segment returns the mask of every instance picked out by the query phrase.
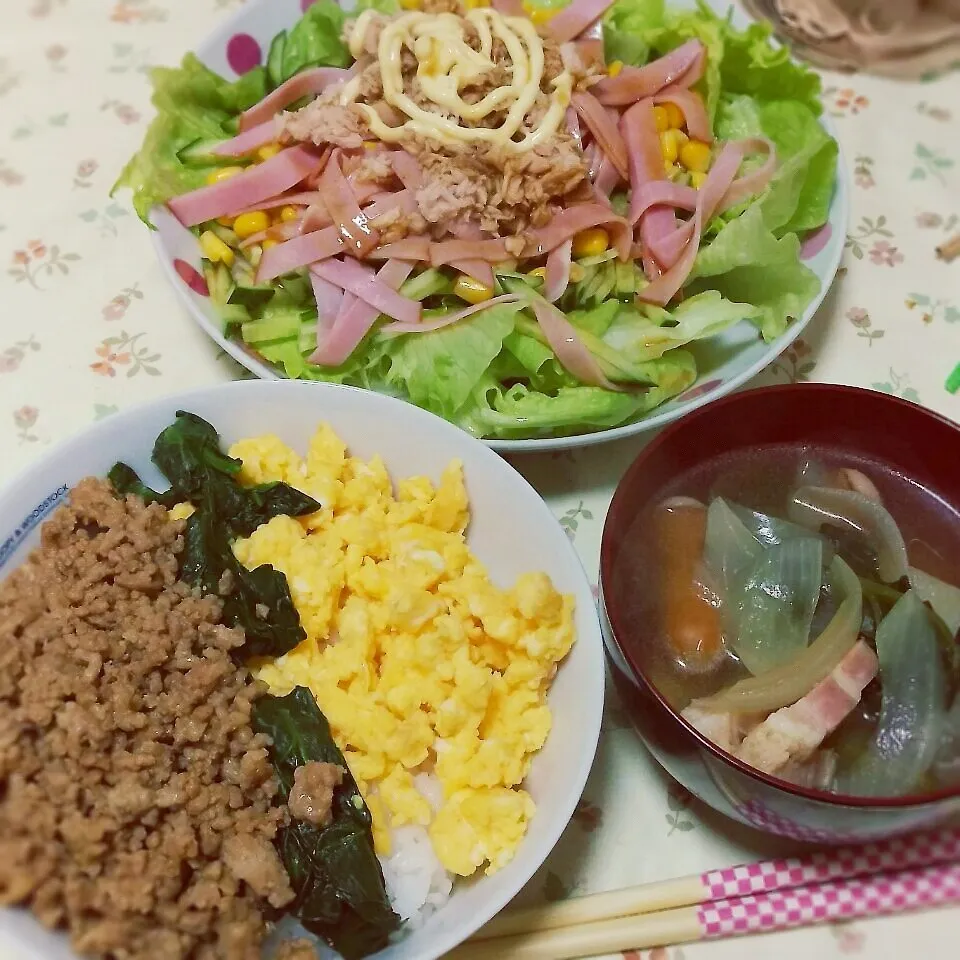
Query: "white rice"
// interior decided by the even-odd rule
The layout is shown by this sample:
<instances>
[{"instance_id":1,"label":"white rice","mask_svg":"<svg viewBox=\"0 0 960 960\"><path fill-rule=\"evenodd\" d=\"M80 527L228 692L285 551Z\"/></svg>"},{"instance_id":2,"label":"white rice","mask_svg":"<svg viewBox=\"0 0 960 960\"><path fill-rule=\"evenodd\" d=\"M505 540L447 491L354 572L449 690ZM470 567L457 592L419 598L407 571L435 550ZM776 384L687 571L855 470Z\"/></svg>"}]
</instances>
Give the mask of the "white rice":
<instances>
[{"instance_id":1,"label":"white rice","mask_svg":"<svg viewBox=\"0 0 960 960\"><path fill-rule=\"evenodd\" d=\"M420 927L430 915L445 904L450 896L454 879L444 868L435 854L426 828L418 825L406 825L391 830L392 848L389 856L380 858L388 894L394 909L404 922L404 928L410 930ZM438 810L443 798L442 786L433 774L419 773L414 778L415 787L427 799L434 811Z\"/></svg>"}]
</instances>

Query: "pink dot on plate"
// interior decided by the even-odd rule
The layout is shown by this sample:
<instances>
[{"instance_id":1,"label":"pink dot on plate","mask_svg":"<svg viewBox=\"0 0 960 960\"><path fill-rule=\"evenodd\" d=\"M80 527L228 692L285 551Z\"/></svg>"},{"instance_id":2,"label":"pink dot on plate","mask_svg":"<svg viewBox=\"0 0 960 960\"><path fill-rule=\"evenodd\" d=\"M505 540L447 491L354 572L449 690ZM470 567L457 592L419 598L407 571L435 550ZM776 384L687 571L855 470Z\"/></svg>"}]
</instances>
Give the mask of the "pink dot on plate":
<instances>
[{"instance_id":1,"label":"pink dot on plate","mask_svg":"<svg viewBox=\"0 0 960 960\"><path fill-rule=\"evenodd\" d=\"M192 291L202 296L209 296L209 290L205 279L195 268L185 261L178 258L173 261L174 268L177 274Z\"/></svg>"},{"instance_id":2,"label":"pink dot on plate","mask_svg":"<svg viewBox=\"0 0 960 960\"><path fill-rule=\"evenodd\" d=\"M801 260L811 260L826 247L832 236L832 225L828 222L814 232L807 235L801 246Z\"/></svg>"},{"instance_id":3,"label":"pink dot on plate","mask_svg":"<svg viewBox=\"0 0 960 960\"><path fill-rule=\"evenodd\" d=\"M251 35L244 33L234 34L227 44L226 55L229 66L238 74L242 74L251 70L262 62L262 51L257 41Z\"/></svg>"}]
</instances>

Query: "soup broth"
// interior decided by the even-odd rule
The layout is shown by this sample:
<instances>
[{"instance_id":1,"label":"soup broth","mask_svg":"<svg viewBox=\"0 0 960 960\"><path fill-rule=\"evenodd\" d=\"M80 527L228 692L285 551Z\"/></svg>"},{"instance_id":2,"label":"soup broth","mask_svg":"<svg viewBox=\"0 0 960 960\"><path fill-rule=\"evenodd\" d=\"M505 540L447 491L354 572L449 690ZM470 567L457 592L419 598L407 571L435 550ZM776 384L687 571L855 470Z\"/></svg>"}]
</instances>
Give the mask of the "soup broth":
<instances>
[{"instance_id":1,"label":"soup broth","mask_svg":"<svg viewBox=\"0 0 960 960\"><path fill-rule=\"evenodd\" d=\"M697 711L699 703L753 676L734 651L714 570L702 563L693 581L700 601L717 608L722 640L719 655L696 661L679 653L676 639L670 635L671 603L676 603L676 585L667 581L680 568L664 561L664 503L674 503L680 510L689 499L708 506L716 499L776 518L787 518L797 487L838 487L844 471L857 470L874 489L902 535L909 565L953 586L960 585L960 515L936 494L886 466L827 446L789 446L761 447L718 457L680 475L663 490L658 502L636 518L626 536L633 562L617 564L618 581L611 585L631 620L656 627L645 631L645 642L632 651L638 667L676 711ZM905 580L896 585L883 585L875 567L876 559L864 538L828 525L807 535L822 540L824 549L824 580L810 625L809 644L827 629L843 598L829 576L827 564L834 553L849 565L864 586L863 621L859 629L860 671L873 662L873 676L837 727L829 732L813 751L800 751L797 759L808 766L818 764L820 782L813 784L799 778L793 764L781 771L766 771L796 782L839 790L823 770L835 771L855 762L877 732L882 700L881 674L874 651L876 630L889 608L911 586ZM946 666L943 713L948 713L959 680ZM932 764L917 788L941 787L937 764ZM694 725L723 749L735 750L705 726ZM890 602L881 615L874 593ZM746 729L764 717L749 717ZM935 735L945 736L939 724Z\"/></svg>"}]
</instances>

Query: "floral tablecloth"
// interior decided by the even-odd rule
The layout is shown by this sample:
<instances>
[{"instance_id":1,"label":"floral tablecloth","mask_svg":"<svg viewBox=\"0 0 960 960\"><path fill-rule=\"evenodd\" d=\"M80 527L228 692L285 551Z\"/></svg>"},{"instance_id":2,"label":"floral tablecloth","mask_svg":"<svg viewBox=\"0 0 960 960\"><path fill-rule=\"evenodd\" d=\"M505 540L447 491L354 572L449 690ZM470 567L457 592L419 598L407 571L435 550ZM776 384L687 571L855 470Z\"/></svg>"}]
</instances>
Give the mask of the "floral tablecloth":
<instances>
[{"instance_id":1,"label":"floral tablecloth","mask_svg":"<svg viewBox=\"0 0 960 960\"><path fill-rule=\"evenodd\" d=\"M146 65L173 62L239 0L7 0L0 37L0 481L7 478L58 441L134 402L242 375L238 367L199 332L178 303L154 260L148 237L122 197L112 201L107 194L123 162L138 145L150 113ZM960 395L949 395L944 382L960 360L960 262L951 267L935 258L935 247L960 230L960 140L955 111L960 110L960 73L914 85L857 77L825 76L825 107L837 122L853 187L853 212L841 275L807 333L762 376L761 382L819 380L868 386L917 401L960 420ZM641 748L612 695L597 763L573 822L555 852L522 897L553 899L690 873L783 852L783 845L733 825L693 800L664 776ZM650 960L782 956L955 957L960 910L653 951ZM552 505L591 572L596 571L602 522L615 483L643 441L635 440L569 453L521 458L515 462Z\"/></svg>"}]
</instances>

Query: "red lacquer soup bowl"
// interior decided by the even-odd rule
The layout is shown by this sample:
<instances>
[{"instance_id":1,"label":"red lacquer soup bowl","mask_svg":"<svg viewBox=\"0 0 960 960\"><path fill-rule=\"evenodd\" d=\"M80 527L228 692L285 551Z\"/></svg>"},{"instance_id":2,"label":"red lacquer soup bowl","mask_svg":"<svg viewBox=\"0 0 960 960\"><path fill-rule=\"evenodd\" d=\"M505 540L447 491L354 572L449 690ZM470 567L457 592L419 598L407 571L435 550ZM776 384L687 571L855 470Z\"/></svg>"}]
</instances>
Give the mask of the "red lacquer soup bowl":
<instances>
[{"instance_id":1,"label":"red lacquer soup bowl","mask_svg":"<svg viewBox=\"0 0 960 960\"><path fill-rule=\"evenodd\" d=\"M601 552L601 614L606 645L616 684L647 747L677 781L718 811L757 828L796 839L827 843L869 841L932 826L960 813L960 785L940 786L925 793L893 797L856 797L798 786L757 771L714 745L679 715L655 679L665 677L654 650L663 649L655 600L657 569L651 554L653 511L667 496L690 495L701 499L727 489L759 466L769 471L802 457L860 469L869 475L905 532L911 563L956 584L960 575L960 426L911 403L873 391L832 385L800 384L745 391L704 407L664 430L643 449L619 484L605 522Z\"/></svg>"}]
</instances>

